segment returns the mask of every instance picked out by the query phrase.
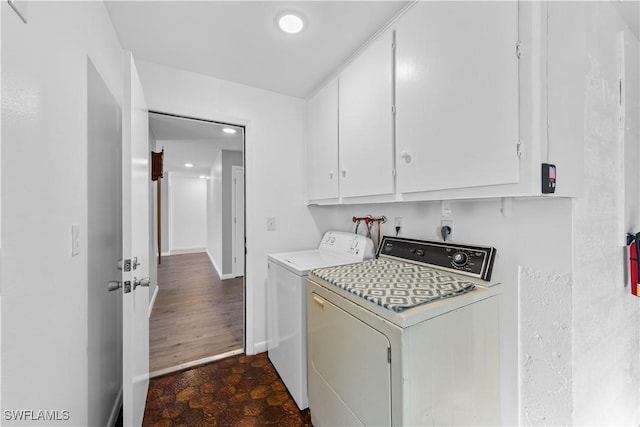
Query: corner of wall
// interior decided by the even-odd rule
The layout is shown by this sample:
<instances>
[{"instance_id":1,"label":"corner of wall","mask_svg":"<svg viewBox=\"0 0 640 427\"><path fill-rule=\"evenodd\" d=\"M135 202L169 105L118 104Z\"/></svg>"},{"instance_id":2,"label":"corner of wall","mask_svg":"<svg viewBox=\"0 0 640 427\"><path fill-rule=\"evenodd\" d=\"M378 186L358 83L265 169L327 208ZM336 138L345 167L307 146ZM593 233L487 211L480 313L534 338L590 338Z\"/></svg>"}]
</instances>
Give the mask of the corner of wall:
<instances>
[{"instance_id":1,"label":"corner of wall","mask_svg":"<svg viewBox=\"0 0 640 427\"><path fill-rule=\"evenodd\" d=\"M520 293L519 347L520 351L519 369L521 390L520 395L521 406L520 425L572 425L572 310L566 305L566 301L571 301L572 281L569 274L546 273L527 267L519 266L518 271L518 286Z\"/></svg>"}]
</instances>

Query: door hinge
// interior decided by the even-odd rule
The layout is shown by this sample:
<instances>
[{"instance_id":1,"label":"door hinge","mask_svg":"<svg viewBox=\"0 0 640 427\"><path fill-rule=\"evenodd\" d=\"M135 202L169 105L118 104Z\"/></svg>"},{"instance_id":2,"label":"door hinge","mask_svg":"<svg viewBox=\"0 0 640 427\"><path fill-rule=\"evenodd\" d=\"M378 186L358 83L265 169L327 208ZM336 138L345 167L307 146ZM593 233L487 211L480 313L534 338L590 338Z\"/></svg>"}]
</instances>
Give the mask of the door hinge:
<instances>
[{"instance_id":1,"label":"door hinge","mask_svg":"<svg viewBox=\"0 0 640 427\"><path fill-rule=\"evenodd\" d=\"M395 50L396 48L396 43L394 40L392 43L392 50Z\"/></svg>"},{"instance_id":2,"label":"door hinge","mask_svg":"<svg viewBox=\"0 0 640 427\"><path fill-rule=\"evenodd\" d=\"M391 347L388 347L387 356L388 362L390 365L391 361Z\"/></svg>"},{"instance_id":3,"label":"door hinge","mask_svg":"<svg viewBox=\"0 0 640 427\"><path fill-rule=\"evenodd\" d=\"M522 157L523 151L523 144L519 139L517 142L517 157L520 158Z\"/></svg>"},{"instance_id":4,"label":"door hinge","mask_svg":"<svg viewBox=\"0 0 640 427\"><path fill-rule=\"evenodd\" d=\"M396 173L396 169L394 168L390 171L392 172L392 176L395 177L397 172Z\"/></svg>"},{"instance_id":5,"label":"door hinge","mask_svg":"<svg viewBox=\"0 0 640 427\"><path fill-rule=\"evenodd\" d=\"M516 45L516 54L517 58L520 58L522 54L522 42L519 40L517 40Z\"/></svg>"},{"instance_id":6,"label":"door hinge","mask_svg":"<svg viewBox=\"0 0 640 427\"><path fill-rule=\"evenodd\" d=\"M392 114L396 114L396 107L394 104L391 108Z\"/></svg>"}]
</instances>

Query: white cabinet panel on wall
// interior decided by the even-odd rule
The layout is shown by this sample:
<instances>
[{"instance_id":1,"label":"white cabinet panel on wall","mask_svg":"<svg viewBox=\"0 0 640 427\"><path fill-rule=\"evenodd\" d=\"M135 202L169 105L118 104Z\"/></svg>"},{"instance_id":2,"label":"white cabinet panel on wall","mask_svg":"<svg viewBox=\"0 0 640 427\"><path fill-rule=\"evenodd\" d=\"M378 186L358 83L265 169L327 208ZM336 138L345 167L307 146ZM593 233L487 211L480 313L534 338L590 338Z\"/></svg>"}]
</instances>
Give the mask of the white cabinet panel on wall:
<instances>
[{"instance_id":1,"label":"white cabinet panel on wall","mask_svg":"<svg viewBox=\"0 0 640 427\"><path fill-rule=\"evenodd\" d=\"M370 45L340 74L339 87L339 143L340 193L341 197L351 197L390 194L394 192L393 163L394 136L393 131L393 83L392 79L393 69L393 33L389 30Z\"/></svg>"},{"instance_id":2,"label":"white cabinet panel on wall","mask_svg":"<svg viewBox=\"0 0 640 427\"><path fill-rule=\"evenodd\" d=\"M516 43L518 39L518 2L419 2L396 22L396 142L397 192L401 193L474 187L519 182L519 166L517 147L519 129L518 98L518 59L516 55Z\"/></svg>"},{"instance_id":3,"label":"white cabinet panel on wall","mask_svg":"<svg viewBox=\"0 0 640 427\"><path fill-rule=\"evenodd\" d=\"M307 104L307 124L308 128L307 149L307 200L338 198L339 194L338 159L338 82L336 78L320 90Z\"/></svg>"}]
</instances>

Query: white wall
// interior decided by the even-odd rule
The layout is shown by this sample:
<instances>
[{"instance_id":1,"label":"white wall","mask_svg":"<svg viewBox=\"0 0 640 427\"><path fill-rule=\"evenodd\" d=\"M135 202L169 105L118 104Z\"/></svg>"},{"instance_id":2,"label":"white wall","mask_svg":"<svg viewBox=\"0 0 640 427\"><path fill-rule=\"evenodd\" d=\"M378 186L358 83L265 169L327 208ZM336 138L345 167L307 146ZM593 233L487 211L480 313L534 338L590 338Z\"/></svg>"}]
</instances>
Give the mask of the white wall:
<instances>
[{"instance_id":1,"label":"white wall","mask_svg":"<svg viewBox=\"0 0 640 427\"><path fill-rule=\"evenodd\" d=\"M625 225L625 183L633 186L636 194L627 194L626 206L637 213L638 209L638 116L638 40L627 31L627 81L626 102L630 108L626 119L628 151L630 168L625 169L625 152L618 128L620 107L618 33L624 29L624 25L612 6L605 3L590 4L586 17L587 35L586 39L587 55L584 77L585 101L584 105L585 185L584 197L573 201L574 263L573 322L573 424L639 425L640 419L640 300L630 294L626 272L628 254L623 242L624 233L628 231L638 232L638 218L628 218Z\"/></svg>"},{"instance_id":2,"label":"white wall","mask_svg":"<svg viewBox=\"0 0 640 427\"><path fill-rule=\"evenodd\" d=\"M204 251L207 245L207 220L206 216L207 206L207 181L196 175L183 175L170 171L168 180L169 192L169 244L171 253L179 253L183 251Z\"/></svg>"},{"instance_id":3,"label":"white wall","mask_svg":"<svg viewBox=\"0 0 640 427\"><path fill-rule=\"evenodd\" d=\"M222 150L214 162L211 169L208 182L207 195L207 251L212 262L219 276L223 275L222 267L223 263L222 237Z\"/></svg>"},{"instance_id":4,"label":"white wall","mask_svg":"<svg viewBox=\"0 0 640 427\"><path fill-rule=\"evenodd\" d=\"M87 228L87 55L118 102L122 106L122 52L103 3L94 2L28 2L29 23L24 25L11 10L6 2L2 2L2 200L2 244L4 261L1 272L2 292L2 404L4 410L33 408L70 410L69 425L87 425L94 408L89 406L88 396L94 391L88 381ZM70 232L73 223L81 228L80 254L72 258Z\"/></svg>"},{"instance_id":5,"label":"white wall","mask_svg":"<svg viewBox=\"0 0 640 427\"><path fill-rule=\"evenodd\" d=\"M524 269L521 276L520 321L520 348L521 388L520 425L637 425L640 420L640 374L638 366L640 350L640 301L629 295L627 250L624 246L624 233L638 231L640 204L638 163L638 102L638 39L628 31L611 3L558 2L549 4L547 20L550 24L549 107L550 161L554 163L558 154L552 146L578 140L584 155L584 166L578 178L582 180L584 196L572 200L571 222L572 236L572 276ZM621 109L619 77L621 68L626 68L627 86L624 91L627 107L625 129L619 129ZM626 67L620 65L619 53L626 50ZM622 32L627 44L626 48L617 44Z\"/></svg>"},{"instance_id":6,"label":"white wall","mask_svg":"<svg viewBox=\"0 0 640 427\"><path fill-rule=\"evenodd\" d=\"M245 149L247 246L246 307L247 316L246 349L249 354L266 350L266 320L265 291L267 276L267 254L288 250L306 249L316 246L320 238L320 233L305 206L303 161L305 105L303 100L213 78L199 74L170 68L139 60L138 67L150 110L246 125L246 144ZM277 231L266 231L266 217L277 217Z\"/></svg>"}]
</instances>

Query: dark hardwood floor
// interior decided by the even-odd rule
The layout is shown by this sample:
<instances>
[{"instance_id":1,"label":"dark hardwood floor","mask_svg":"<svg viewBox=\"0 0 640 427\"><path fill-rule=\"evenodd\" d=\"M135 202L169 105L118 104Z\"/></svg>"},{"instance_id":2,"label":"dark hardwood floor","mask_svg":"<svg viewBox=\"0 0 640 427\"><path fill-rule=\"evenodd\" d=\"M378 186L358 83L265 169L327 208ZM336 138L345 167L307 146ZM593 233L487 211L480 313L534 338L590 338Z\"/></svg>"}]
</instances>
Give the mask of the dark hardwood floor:
<instances>
[{"instance_id":1,"label":"dark hardwood floor","mask_svg":"<svg viewBox=\"0 0 640 427\"><path fill-rule=\"evenodd\" d=\"M150 382L143 423L143 427L204 426L287 426L296 427L311 426L311 417L308 409L300 411L286 389L269 360L266 352L254 356L240 355L234 356L215 362L154 378Z\"/></svg>"},{"instance_id":2,"label":"dark hardwood floor","mask_svg":"<svg viewBox=\"0 0 640 427\"><path fill-rule=\"evenodd\" d=\"M164 256L158 270L159 292L151 315L149 335L150 345L150 371L152 375L195 361L208 358L232 351L243 349L243 277L221 281L206 253Z\"/></svg>"}]
</instances>

